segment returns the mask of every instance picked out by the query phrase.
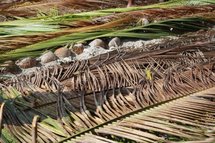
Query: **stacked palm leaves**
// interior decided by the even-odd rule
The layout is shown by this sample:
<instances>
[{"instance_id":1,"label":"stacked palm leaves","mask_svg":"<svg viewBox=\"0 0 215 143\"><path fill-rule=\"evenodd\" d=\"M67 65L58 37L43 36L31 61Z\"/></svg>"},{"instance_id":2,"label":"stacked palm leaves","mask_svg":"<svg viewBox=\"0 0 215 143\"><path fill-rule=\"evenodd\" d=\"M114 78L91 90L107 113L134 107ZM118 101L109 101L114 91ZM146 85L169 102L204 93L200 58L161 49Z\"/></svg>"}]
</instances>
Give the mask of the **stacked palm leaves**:
<instances>
[{"instance_id":1,"label":"stacked palm leaves","mask_svg":"<svg viewBox=\"0 0 215 143\"><path fill-rule=\"evenodd\" d=\"M142 109L148 107L173 99L178 98L210 88L214 87L215 78L214 77L214 30L209 30L185 35L177 40L170 41L167 39L163 44L162 48L157 45L146 47L151 52L143 52L142 50L126 51L114 51L111 53L102 55L89 60L72 63L69 65L46 68L5 81L2 87L2 103L6 102L2 111L2 134L4 142L8 141L23 142L29 142L33 140L40 142L56 142L68 138L75 137L88 131L93 131L93 128L118 120L122 116ZM196 140L197 138L186 136L182 133L177 135L177 137L172 138L173 133L163 130L167 135L168 140L178 140L182 139L187 140ZM116 137L106 135L102 137L122 141L126 139L120 139ZM33 119L36 119L35 115L40 116L40 121L33 120L34 127L30 126ZM128 136L127 140L140 141L138 138ZM163 139L166 135L155 133ZM211 112L215 106L211 105ZM208 106L207 110L211 114ZM205 95L200 93L201 97ZM203 135L199 130L198 133ZM103 134L99 129L99 133Z\"/></svg>"},{"instance_id":2,"label":"stacked palm leaves","mask_svg":"<svg viewBox=\"0 0 215 143\"><path fill-rule=\"evenodd\" d=\"M160 4L145 7L115 10L116 14L111 14L114 10L106 10L53 17L43 17L2 23L2 42L7 48L0 57L0 61L19 58L27 55L38 56L43 50L50 49L67 44L86 41L96 38L103 38L116 36L130 38L154 39L163 36L180 34L194 31L175 38L166 38L157 44L146 45L139 49L120 49L85 60L72 62L68 64L43 67L29 73L23 73L12 78L2 80L0 86L0 128L1 142L20 142L24 143L33 142L109 142L176 142L182 141L195 142L214 142L214 107L215 63L215 30L209 27L214 27L214 5L209 5L198 7L184 7L174 8L182 4L177 1L169 1L169 8L159 10L155 9L143 10L147 8L164 7ZM158 22L144 25L137 23L143 16L151 20L158 20ZM213 3L213 1L190 1L186 5ZM32 29L23 25L23 21L38 28ZM18 28L18 32L11 31L11 27ZM5 44L4 40L14 42ZM176 14L171 17L173 10ZM167 13L158 15L162 11ZM106 16L99 17L101 13ZM187 12L186 16L181 16ZM96 31L99 28L103 30ZM30 38L30 40L21 41Z\"/></svg>"},{"instance_id":3,"label":"stacked palm leaves","mask_svg":"<svg viewBox=\"0 0 215 143\"><path fill-rule=\"evenodd\" d=\"M188 2L182 1L171 1L164 4L157 4L138 8L120 9L117 11L116 9L104 10L74 14L69 14L61 16L50 16L28 19L24 19L13 21L0 23L0 41L1 45L0 48L2 51L0 61L8 60L9 58L16 59L23 57L27 55L32 56L38 56L46 50L69 44L88 41L100 37L111 37L116 36L123 37L151 39L158 38L162 36L173 35L182 31L186 32L198 30L203 28L210 27L214 22L214 5L204 5L207 4L213 4L213 1L199 1L196 7L189 7L194 4L192 1ZM153 23L146 25L141 25L141 18L147 18L151 21L160 21L157 23ZM155 9L158 7L162 8L164 9ZM203 4L204 6L197 6ZM178 7L183 5L185 7ZM174 20L167 20L170 18ZM176 13L173 16L172 13ZM99 31L96 29L102 29ZM172 31L169 29L175 29Z\"/></svg>"}]
</instances>

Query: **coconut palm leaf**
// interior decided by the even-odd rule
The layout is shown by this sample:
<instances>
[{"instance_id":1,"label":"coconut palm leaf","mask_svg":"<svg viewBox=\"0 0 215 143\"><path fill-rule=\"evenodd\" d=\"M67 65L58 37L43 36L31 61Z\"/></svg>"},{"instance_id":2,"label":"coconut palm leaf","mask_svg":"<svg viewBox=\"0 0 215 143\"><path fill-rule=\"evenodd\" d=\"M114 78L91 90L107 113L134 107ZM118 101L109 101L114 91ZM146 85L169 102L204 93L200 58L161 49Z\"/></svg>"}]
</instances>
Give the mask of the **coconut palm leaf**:
<instances>
[{"instance_id":1,"label":"coconut palm leaf","mask_svg":"<svg viewBox=\"0 0 215 143\"><path fill-rule=\"evenodd\" d=\"M91 32L81 32L73 34L70 34L49 40L28 46L19 49L4 53L0 58L0 61L3 61L9 59L7 58L17 59L27 55L30 56L36 56L40 55L44 50L52 49L50 48L66 45L64 44L72 43L83 42L97 38L110 37L116 36L121 37L139 38L144 39L150 39L159 38L162 36L166 36L173 35L180 32L181 31L187 32L194 31L201 29L205 29L205 26L212 26L214 22L208 19L198 18L186 18L182 19L176 19L163 21L156 23L149 24L144 26L139 26L134 28L130 28L123 30L107 30ZM196 23L200 23L197 26Z\"/></svg>"},{"instance_id":2,"label":"coconut palm leaf","mask_svg":"<svg viewBox=\"0 0 215 143\"><path fill-rule=\"evenodd\" d=\"M95 86L92 89L96 91L95 95L85 95L86 97L82 98L79 96L74 96L70 95L70 99L68 99L68 93L58 93L52 96L42 93L41 94L35 93L31 93L31 95L26 96L22 94L23 98L13 98L21 94L14 94L13 89L5 88L8 91L4 91L5 95L8 99L16 99L13 103L19 104L19 111L25 113L28 118L32 117L32 110L34 114L38 114L44 118L41 123L39 122L38 124L42 131L38 131L38 142L43 136L44 132L51 132L54 136L47 138L42 138L42 140L52 140L56 137L58 141L64 136L65 138L69 134L73 135L77 132L83 131L83 129L92 128L103 122L113 120L121 115L138 110L145 107L149 107L157 103L181 96L201 90L212 86L214 81L215 81L213 76L207 76L211 73L210 68L213 64L211 65L205 65L203 69L195 68L181 73L175 72L161 79L156 80L151 83L153 85L147 87L151 82L139 82L140 88L136 85L130 86L118 89L113 87L123 86L123 84L114 84L109 83L113 89L109 88L108 92L98 92ZM10 130L19 141L25 142L29 142L29 129L23 127L15 129L23 134L13 131L13 129ZM21 115L17 116L17 111L14 113L6 108L5 114L6 113L17 118L19 122L24 121ZM4 130L8 128L7 124L9 125L17 122L12 118L7 120ZM30 98L40 99L33 106L29 106L25 103L35 100ZM56 122L52 119L45 119L49 117L45 114L52 115L52 118L56 119L56 114L60 122ZM105 96L104 101L98 98L101 93L106 93ZM95 102L94 100L96 106L92 107L92 99L96 97ZM126 74L122 75L128 82L129 77L125 78ZM24 85L25 93L29 90ZM77 88L81 93L84 88ZM165 130L164 133L175 135ZM191 73L195 77L189 79ZM46 102L52 100L50 104L40 102ZM112 71L113 75L117 75L117 72ZM185 137L182 132L179 137ZM185 138L194 139L187 135ZM80 113L77 112L78 106L80 109ZM129 71L135 73L135 69ZM57 108L57 114L53 111ZM49 109L46 113L44 108ZM95 115L91 114L94 110ZM107 89L105 87L98 89ZM46 100L42 100L41 98L46 98ZM30 89L34 89L32 85ZM66 117L70 115L70 119ZM67 126L60 125L62 123ZM130 76L135 77L135 74ZM78 100L81 104L78 105ZM37 88L35 91L39 91ZM51 98L48 101L47 98ZM48 120L52 120L49 123ZM18 125L22 126L24 125L20 124ZM24 138L21 136L27 136ZM144 92L144 94L140 92Z\"/></svg>"},{"instance_id":3,"label":"coconut palm leaf","mask_svg":"<svg viewBox=\"0 0 215 143\"><path fill-rule=\"evenodd\" d=\"M47 27L50 25L50 32L52 28L52 25L61 24L71 21L71 22L79 20L89 20L96 17L100 17L103 16L113 14L115 15L115 11L111 11L111 10L108 12L104 11L104 14L98 11L94 11L89 13L87 13L69 14L61 16L45 17L29 19L23 19L14 21L4 22L0 23L0 26L5 29L0 30L4 32L0 35L2 35L9 32L6 31L11 31L10 27L17 28L15 27L20 28L20 33L21 31L21 29L31 32L35 31L34 30L33 26L34 27L36 24L37 28L41 28ZM147 10L141 11L141 9L137 10L139 11L133 12L131 11L130 15L134 15L136 13L143 17L144 13L147 15L151 13L153 13L155 14L148 17L158 16L156 16L156 13L160 13L160 11L158 10L151 11L151 8L147 13ZM197 7L185 7L183 10L183 6L181 9L182 13L184 11L184 14L190 11L199 10L199 12L203 12ZM163 10L167 10L167 11L163 13L171 13L180 10L180 8L174 7L172 8L176 8L176 10L172 9L173 11L168 11L169 9L171 10L172 7L168 8ZM29 28L25 29L26 25L28 25ZM116 17L120 17L120 16L121 15L116 15ZM208 11L210 8L210 12L211 11L210 7L208 7ZM128 14L124 12L120 12L125 14ZM32 30L30 30L30 28L32 25ZM11 36L16 36L13 34L11 34ZM205 11L207 7L206 5L205 9ZM122 13L122 17L124 17ZM212 4L211 7L213 7ZM11 33L7 34L8 35Z\"/></svg>"},{"instance_id":4,"label":"coconut palm leaf","mask_svg":"<svg viewBox=\"0 0 215 143\"><path fill-rule=\"evenodd\" d=\"M116 62L123 60L128 62L133 60L137 61L146 62L152 58L172 58L173 61L176 57L176 62L180 58L187 57L186 52L183 52L183 50L194 51L198 52L197 47L201 50L202 54L207 56L210 59L213 54L213 46L214 42L213 38L215 31L213 30L209 30L207 31L200 31L188 34L184 34L184 35L177 39L172 39L166 38L161 42L156 44L150 45L152 44L146 45L141 49L130 52L125 50L124 52L120 53L116 50L106 54L100 55L96 57L89 59L89 61L78 61L69 65L62 67L61 66L53 68L47 69L40 69L39 72L37 71L27 76L26 75L20 76L20 79L24 79L26 81L32 82L33 84L38 83L36 77L43 77L45 76L44 80L51 80L53 76L57 79L61 81L74 76L75 73L80 70L81 71L85 70L89 67L92 68L96 68L96 65L101 66L104 64L108 64ZM47 83L40 81L44 79L38 79L39 87L41 87L41 83ZM195 57L192 57L192 53L190 59L187 64L193 59L195 64ZM184 59L183 64L187 63ZM161 55L165 53L169 56L163 55ZM58 71L61 71L61 74L59 75ZM57 73L55 74L49 74L47 73ZM145 51L144 54L140 51ZM28 80L28 76L31 77ZM180 55L180 53L183 54L184 55ZM44 85L42 84L42 86L46 86Z\"/></svg>"},{"instance_id":5,"label":"coconut palm leaf","mask_svg":"<svg viewBox=\"0 0 215 143\"><path fill-rule=\"evenodd\" d=\"M146 110L141 110L132 115L128 115L119 120L113 122L101 127L101 126L89 131L83 135L74 139L66 140L61 142L105 142L168 142L178 142L182 140L185 142L194 141L192 142L211 143L215 141L215 137L208 132L214 132L214 123L215 119L213 118L214 114L214 88L212 88L183 98Z\"/></svg>"},{"instance_id":6,"label":"coconut palm leaf","mask_svg":"<svg viewBox=\"0 0 215 143\"><path fill-rule=\"evenodd\" d=\"M0 42L1 44L0 49L6 51L4 50L9 50L24 47L22 46L30 45L37 42L43 41L64 35L72 33L94 31L98 29L113 29L114 26L118 30L124 29L130 26L136 26L142 22L138 22L143 16L147 18L152 21L161 19L159 20L165 19L165 20L171 16L171 18L175 17L188 16L186 17L192 16L209 18L213 19L213 8L214 10L213 4L209 6L193 7L185 7L169 9L157 10L157 9L145 11L132 12L123 14L116 14L106 17L102 17L94 19L88 22L80 21L81 17L74 16L72 17L67 17L66 19L58 17L58 18L43 20L42 18L39 22L37 19L16 21L4 23L2 23L2 34ZM65 24L61 23L66 20L67 21L72 18L75 22ZM163 35L158 34L153 33L155 38ZM127 34L131 35L129 36L135 37L135 33ZM33 56L36 54L28 53L29 56ZM145 37L146 38L150 36L149 32ZM106 19L105 21L101 21L101 19ZM172 13L176 13L173 17ZM54 30L56 32L49 33ZM42 32L44 34L37 34ZM158 14L162 12L164 14ZM137 34L136 37L140 35ZM125 18L125 14L127 15ZM84 36L82 40L83 42ZM121 34L124 35L125 33Z\"/></svg>"}]
</instances>

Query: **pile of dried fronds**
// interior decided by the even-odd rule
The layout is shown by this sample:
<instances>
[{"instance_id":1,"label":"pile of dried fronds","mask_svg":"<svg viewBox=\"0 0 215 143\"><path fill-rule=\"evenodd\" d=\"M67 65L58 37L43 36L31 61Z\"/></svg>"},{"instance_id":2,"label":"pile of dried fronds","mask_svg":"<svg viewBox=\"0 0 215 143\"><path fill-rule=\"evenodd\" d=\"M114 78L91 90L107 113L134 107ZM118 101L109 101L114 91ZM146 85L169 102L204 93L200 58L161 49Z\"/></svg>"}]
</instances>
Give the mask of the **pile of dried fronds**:
<instances>
[{"instance_id":1,"label":"pile of dried fronds","mask_svg":"<svg viewBox=\"0 0 215 143\"><path fill-rule=\"evenodd\" d=\"M38 56L43 50L51 49L68 44L87 41L97 38L105 38L118 36L128 38L151 39L172 35L180 35L175 38L165 38L158 44L145 45L140 49L120 49L85 60L71 62L67 64L39 68L34 71L17 75L12 78L2 79L0 86L0 130L1 142L41 143L54 142L143 142L151 143L156 142L200 142L211 143L215 141L215 96L214 92L215 84L215 46L214 13L214 1L195 1L173 0L166 3L125 9L111 10L102 10L91 12L58 16L16 20L0 23L0 42L3 49L0 55L0 61L20 58L27 55ZM137 22L143 17L155 22L143 25ZM181 3L185 6L178 7ZM156 9L157 5L162 9ZM209 4L213 4L198 6L202 4Z\"/></svg>"},{"instance_id":2,"label":"pile of dried fronds","mask_svg":"<svg viewBox=\"0 0 215 143\"><path fill-rule=\"evenodd\" d=\"M9 139L19 142L29 142L36 137L38 142L55 142L63 139L72 137L89 130L91 131L98 126L116 121L123 116L143 109L169 100L186 96L190 98L189 94L196 93L203 90L214 87L215 78L214 73L214 44L215 46L214 36L215 30L209 30L185 35L178 39L171 42L167 39L159 48L157 44L148 47L144 47L151 51L136 50L132 51L114 51L86 61L77 62L67 65L41 69L32 73L26 74L4 81L4 85L2 85L2 103L6 104L2 107L2 111L3 127L2 134L4 141ZM170 138L176 134L164 130L160 130L161 133L154 135L161 136L159 139ZM186 136L182 132L172 139L177 140L182 138L188 140L193 140L198 138ZM122 132L122 138L118 138L119 134L114 134L114 136L102 136L108 139L120 140L124 140ZM40 116L40 121L33 121L37 126L32 128L31 123L35 115ZM125 137L130 140L139 141L140 139L132 137ZM197 132L202 135L198 139L203 139L204 133ZM210 113L209 109L205 111L202 114ZM214 98L211 93L211 103ZM32 137L32 130L35 134ZM205 96L200 92L200 96ZM215 108L212 104L210 108ZM162 135L163 132L168 135Z\"/></svg>"}]
</instances>

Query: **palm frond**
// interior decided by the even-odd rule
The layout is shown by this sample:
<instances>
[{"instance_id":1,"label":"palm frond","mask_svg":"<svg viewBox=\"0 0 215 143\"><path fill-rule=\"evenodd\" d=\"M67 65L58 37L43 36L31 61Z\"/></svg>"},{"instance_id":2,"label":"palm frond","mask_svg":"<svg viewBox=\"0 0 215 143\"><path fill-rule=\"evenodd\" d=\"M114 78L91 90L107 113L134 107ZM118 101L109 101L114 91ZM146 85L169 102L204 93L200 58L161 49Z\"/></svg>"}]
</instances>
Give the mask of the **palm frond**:
<instances>
[{"instance_id":1,"label":"palm frond","mask_svg":"<svg viewBox=\"0 0 215 143\"><path fill-rule=\"evenodd\" d=\"M98 127L81 136L74 139L66 140L61 142L72 142L77 143L81 141L82 142L121 142L177 142L181 140L185 142L189 142L191 141L195 142L208 143L213 143L215 140L214 136L208 132L215 132L214 127L214 123L215 119L213 118L214 114L214 98L215 100L214 92L214 88L212 88L183 98L146 110L140 111L116 121L102 127Z\"/></svg>"},{"instance_id":2,"label":"palm frond","mask_svg":"<svg viewBox=\"0 0 215 143\"><path fill-rule=\"evenodd\" d=\"M59 43L55 45L60 45L79 41L91 40L84 37L81 38L80 36L76 39L72 38L70 40L67 38L73 35L85 35L82 33L85 33L93 38L100 37L106 37L112 34L112 31L119 31L119 36L125 37L125 34L129 35L126 37L131 37L152 38L158 38L158 37L172 34L179 31L174 31L170 32L167 28L173 26L174 22L168 25L168 18L179 18L186 16L189 20L189 17L203 17L212 21L214 16L214 6L212 5L207 6L195 7L183 7L168 9L163 9L159 10L155 9L152 9L144 11L138 11L127 13L114 14L107 17L103 17L92 19L92 21L82 21L81 19L85 17L74 16L70 17L71 16L60 17L45 19L39 19L21 20L10 22L0 23L2 31L0 41L0 48L3 54L6 51L24 47L28 45L32 45L33 47L36 42L35 46L44 43L58 39L64 39L64 43L59 42ZM138 24L142 17L150 18L148 19L151 21L155 20L162 21L157 23L157 25L161 23L166 23L168 26L163 30L151 28L152 25L156 26L156 23L149 24L149 27L142 27ZM186 33L187 29L190 31L201 28L202 23L197 20L192 26L181 23L184 19L183 17L180 24L184 29ZM129 27L135 27L141 31L147 31L142 34L136 31L132 32L132 28L127 29L129 32L125 32L123 31ZM32 56L38 55L43 51L39 51L39 53L27 53L27 55ZM12 55L15 59L23 56ZM97 29L105 29L98 32ZM73 18L74 22L68 22L72 20ZM157 27L164 27L164 25L160 26ZM67 35L65 36L59 37L62 35ZM172 15L173 12L176 15ZM102 18L105 21L101 21ZM179 29L179 27L176 28Z\"/></svg>"},{"instance_id":3,"label":"palm frond","mask_svg":"<svg viewBox=\"0 0 215 143\"><path fill-rule=\"evenodd\" d=\"M133 28L129 28L124 30L105 30L99 31L81 32L73 34L70 34L49 40L41 42L28 46L18 49L7 52L1 55L0 60L1 61L7 60L8 58L17 59L27 55L30 56L38 56L45 50L47 50L56 47L65 45L69 43L85 42L96 38L112 37L116 36L121 37L128 37L133 38L150 39L159 38L163 36L168 36L173 35L177 33L180 33L180 31L187 32L196 31L201 29L205 29L207 25L209 27L213 25L214 21L208 20L210 19L196 18L183 18L181 19L176 19L163 21L155 23L153 23L143 26L138 26Z\"/></svg>"},{"instance_id":4,"label":"palm frond","mask_svg":"<svg viewBox=\"0 0 215 143\"><path fill-rule=\"evenodd\" d=\"M151 105L179 97L211 87L215 81L213 76L209 76L210 69L213 65L204 65L202 70L197 67L181 73L177 72L174 72L170 75L165 76L163 79L154 80L150 83L145 80L140 81L138 77L137 69L130 67L130 75L121 74L121 79L123 81L128 81L127 87L123 87L119 88L119 86L124 86L123 83L111 83L110 79L107 78L110 87L105 88L104 86L96 88L99 84L95 84L102 80L96 80L92 73L88 74L96 83L92 84L87 84L90 79L82 82L91 87L91 89L80 86L76 87L76 91L81 90L79 94L60 93L58 92L51 95L50 93L46 94L43 92L37 93L43 89L39 89L32 86L29 89L29 85L23 86L23 82L19 82L26 93L33 89L37 92L31 92L31 95L27 95L14 93L15 90L13 90L6 88L8 92L4 91L5 95L8 99L16 99L12 102L16 104L15 109L18 104L19 110L22 114L16 115L18 113L13 113L12 110L5 110L4 115L6 122L4 130L8 130L7 124L10 125L18 121L22 121L19 125L21 128L14 126L18 131L22 131L26 130L25 134L22 135L17 132L10 130L17 139L22 142L29 142L30 137L29 129L23 127L23 121L23 114L28 117L29 121L32 117L32 112L41 116L42 118L42 122L38 122L38 126L42 131L38 130L38 140L61 140L62 136L65 138L88 129L107 122L113 121L122 115L123 115L140 110L145 107L151 107ZM121 73L118 65L119 73L112 71L110 72L117 77L113 79L120 78L117 75ZM48 137L48 138L43 135L51 132L53 135ZM93 90L92 94L86 95L87 90ZM133 80L139 80L139 85L134 85L135 81ZM167 131L163 133L171 135L176 135ZM8 115L16 117L16 120L12 118L7 118ZM24 96L22 98L14 98L18 95ZM32 100L34 104L25 104ZM187 135L186 139L194 139ZM113 70L110 64L107 68ZM190 75L195 76L190 80ZM131 80L131 77L137 77L137 79L135 78ZM139 74L143 74L141 69ZM54 119L58 119L60 121L54 121ZM11 104L8 108L15 105ZM101 77L104 74L99 73ZM80 94L84 92L85 96ZM180 137L186 137L179 134ZM104 98L100 98L102 94ZM91 103L95 102L95 106ZM105 85L105 82L100 83ZM45 100L41 98L47 98ZM48 100L51 103L47 103ZM58 109L56 114L56 108ZM129 86L130 84L134 86ZM61 125L62 122L64 126ZM78 80L77 83L79 85ZM197 94L201 94L201 92Z\"/></svg>"}]
</instances>

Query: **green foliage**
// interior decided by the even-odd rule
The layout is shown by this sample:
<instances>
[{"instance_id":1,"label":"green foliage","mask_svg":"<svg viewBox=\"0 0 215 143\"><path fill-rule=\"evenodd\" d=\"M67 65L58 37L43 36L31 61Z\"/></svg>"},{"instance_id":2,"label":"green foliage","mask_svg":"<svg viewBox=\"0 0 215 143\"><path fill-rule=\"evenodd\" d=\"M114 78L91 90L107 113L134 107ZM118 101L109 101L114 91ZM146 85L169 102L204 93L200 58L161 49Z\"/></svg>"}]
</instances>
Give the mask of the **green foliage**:
<instances>
[{"instance_id":1,"label":"green foliage","mask_svg":"<svg viewBox=\"0 0 215 143\"><path fill-rule=\"evenodd\" d=\"M213 24L214 22L207 19L201 18L180 18L182 19L177 19L167 20L155 23L151 23L147 25L128 28L127 28L120 30L115 29L109 30L102 30L98 31L96 30L88 32L80 32L66 35L55 38L45 41L44 41L31 45L2 54L0 58L0 62L9 59L18 59L22 57L31 56L39 56L43 51L48 50L61 46L68 44L87 41L98 38L113 37L117 36L118 37L132 38L149 39L154 39L159 38L163 36L168 36L177 34L181 34L185 32L189 32L196 31L200 29L206 29L208 25L209 26Z\"/></svg>"},{"instance_id":2,"label":"green foliage","mask_svg":"<svg viewBox=\"0 0 215 143\"><path fill-rule=\"evenodd\" d=\"M120 13L134 11L147 9L160 8L169 8L188 5L200 5L211 4L215 4L214 0L172 0L167 2L151 5L139 7L122 8L118 8L103 10L99 10L74 14L67 14L58 16L58 11L56 8L50 9L49 13L45 13L41 12L40 13L42 16L34 18L28 19L24 19L6 22L1 22L0 25L0 38L3 37L8 37L20 35L34 35L40 33L53 32L61 29L63 27L60 25L69 22L81 20L89 20L93 18L98 17L104 16L116 13Z\"/></svg>"}]
</instances>

